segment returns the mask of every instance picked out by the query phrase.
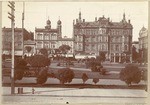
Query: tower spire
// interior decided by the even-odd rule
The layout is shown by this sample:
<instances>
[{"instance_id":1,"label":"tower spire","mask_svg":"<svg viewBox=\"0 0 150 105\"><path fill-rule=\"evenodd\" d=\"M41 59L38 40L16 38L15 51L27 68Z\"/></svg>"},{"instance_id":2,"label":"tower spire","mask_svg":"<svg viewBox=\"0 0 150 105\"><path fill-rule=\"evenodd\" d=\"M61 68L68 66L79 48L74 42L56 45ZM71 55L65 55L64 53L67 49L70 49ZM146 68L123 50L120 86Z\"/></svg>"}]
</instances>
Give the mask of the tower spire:
<instances>
[{"instance_id":1,"label":"tower spire","mask_svg":"<svg viewBox=\"0 0 150 105\"><path fill-rule=\"evenodd\" d=\"M125 13L125 11L123 15L123 20L126 20Z\"/></svg>"},{"instance_id":2,"label":"tower spire","mask_svg":"<svg viewBox=\"0 0 150 105\"><path fill-rule=\"evenodd\" d=\"M79 11L79 20L81 20L81 11Z\"/></svg>"}]
</instances>

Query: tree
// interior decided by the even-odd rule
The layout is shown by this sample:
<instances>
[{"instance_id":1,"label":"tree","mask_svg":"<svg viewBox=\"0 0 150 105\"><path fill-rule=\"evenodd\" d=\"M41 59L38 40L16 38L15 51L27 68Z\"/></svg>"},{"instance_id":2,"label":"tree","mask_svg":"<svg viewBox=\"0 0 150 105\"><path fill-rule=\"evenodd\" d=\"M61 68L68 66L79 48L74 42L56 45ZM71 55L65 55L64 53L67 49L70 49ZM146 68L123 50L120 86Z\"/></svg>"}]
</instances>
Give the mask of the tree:
<instances>
[{"instance_id":1,"label":"tree","mask_svg":"<svg viewBox=\"0 0 150 105\"><path fill-rule=\"evenodd\" d=\"M24 72L27 68L27 62L23 59L15 59L15 75L14 79L17 80L21 80L23 78Z\"/></svg>"},{"instance_id":2,"label":"tree","mask_svg":"<svg viewBox=\"0 0 150 105\"><path fill-rule=\"evenodd\" d=\"M132 48L132 59L133 61L137 61L138 55L137 50L136 52L136 47L134 45Z\"/></svg>"},{"instance_id":3,"label":"tree","mask_svg":"<svg viewBox=\"0 0 150 105\"><path fill-rule=\"evenodd\" d=\"M100 52L99 56L100 54L100 59L101 61L105 61L106 58L105 53L106 52Z\"/></svg>"},{"instance_id":4,"label":"tree","mask_svg":"<svg viewBox=\"0 0 150 105\"><path fill-rule=\"evenodd\" d=\"M59 79L60 83L62 84L66 83L70 83L74 77L74 73L73 70L72 70L68 68L62 68L64 69L59 69L57 75L56 73L56 78Z\"/></svg>"},{"instance_id":5,"label":"tree","mask_svg":"<svg viewBox=\"0 0 150 105\"><path fill-rule=\"evenodd\" d=\"M141 79L141 72L138 67L138 66L131 64L129 64L125 66L126 67L122 69L120 73L120 78L123 82L124 80L128 86L130 86L132 82L133 83L139 83Z\"/></svg>"},{"instance_id":6,"label":"tree","mask_svg":"<svg viewBox=\"0 0 150 105\"><path fill-rule=\"evenodd\" d=\"M65 54L72 48L68 45L61 45L59 48L60 52L64 54Z\"/></svg>"},{"instance_id":7,"label":"tree","mask_svg":"<svg viewBox=\"0 0 150 105\"><path fill-rule=\"evenodd\" d=\"M62 45L59 47L59 51L63 54L64 54L64 57L66 53L67 55L67 52L72 48L68 45ZM64 58L63 60L63 65L64 63Z\"/></svg>"},{"instance_id":8,"label":"tree","mask_svg":"<svg viewBox=\"0 0 150 105\"><path fill-rule=\"evenodd\" d=\"M85 72L84 74L83 72L82 76L83 84L85 84L85 83L88 79L88 77Z\"/></svg>"},{"instance_id":9,"label":"tree","mask_svg":"<svg viewBox=\"0 0 150 105\"><path fill-rule=\"evenodd\" d=\"M36 80L38 84L44 84L47 80L48 72L47 74L48 68L49 67L44 67L43 69L42 67L38 75Z\"/></svg>"},{"instance_id":10,"label":"tree","mask_svg":"<svg viewBox=\"0 0 150 105\"><path fill-rule=\"evenodd\" d=\"M26 49L28 53L28 57L29 55L29 53L31 50L32 49L31 46L26 46L25 49Z\"/></svg>"},{"instance_id":11,"label":"tree","mask_svg":"<svg viewBox=\"0 0 150 105\"><path fill-rule=\"evenodd\" d=\"M33 55L35 56L31 56L28 60L28 62L31 66L32 67L36 68L37 76L39 72L42 67L44 67L49 66L51 62L49 58L48 58L43 55Z\"/></svg>"},{"instance_id":12,"label":"tree","mask_svg":"<svg viewBox=\"0 0 150 105\"><path fill-rule=\"evenodd\" d=\"M99 78L93 78L93 82L96 84L98 81L99 83Z\"/></svg>"},{"instance_id":13,"label":"tree","mask_svg":"<svg viewBox=\"0 0 150 105\"><path fill-rule=\"evenodd\" d=\"M42 48L42 50L41 48L39 52L45 56L48 57L48 52L46 48Z\"/></svg>"}]
</instances>

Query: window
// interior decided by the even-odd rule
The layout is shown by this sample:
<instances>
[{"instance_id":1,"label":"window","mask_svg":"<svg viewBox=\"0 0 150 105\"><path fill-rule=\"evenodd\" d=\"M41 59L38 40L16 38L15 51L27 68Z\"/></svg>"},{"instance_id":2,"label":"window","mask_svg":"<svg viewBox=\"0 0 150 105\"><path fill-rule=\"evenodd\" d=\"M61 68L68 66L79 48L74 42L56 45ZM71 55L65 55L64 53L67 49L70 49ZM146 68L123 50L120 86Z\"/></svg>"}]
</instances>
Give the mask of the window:
<instances>
[{"instance_id":1,"label":"window","mask_svg":"<svg viewBox=\"0 0 150 105\"><path fill-rule=\"evenodd\" d=\"M82 41L82 37L80 35L79 37L79 41Z\"/></svg>"},{"instance_id":2,"label":"window","mask_svg":"<svg viewBox=\"0 0 150 105\"><path fill-rule=\"evenodd\" d=\"M44 48L49 48L49 43L47 42L44 43Z\"/></svg>"},{"instance_id":3,"label":"window","mask_svg":"<svg viewBox=\"0 0 150 105\"><path fill-rule=\"evenodd\" d=\"M80 44L79 45L79 50L83 49L82 48Z\"/></svg>"},{"instance_id":4,"label":"window","mask_svg":"<svg viewBox=\"0 0 150 105\"><path fill-rule=\"evenodd\" d=\"M124 47L125 51L129 50L128 49L128 46L126 44Z\"/></svg>"},{"instance_id":5,"label":"window","mask_svg":"<svg viewBox=\"0 0 150 105\"><path fill-rule=\"evenodd\" d=\"M105 50L105 45L102 45L102 51Z\"/></svg>"},{"instance_id":6,"label":"window","mask_svg":"<svg viewBox=\"0 0 150 105\"><path fill-rule=\"evenodd\" d=\"M45 40L49 40L49 36L47 35L45 35Z\"/></svg>"},{"instance_id":7,"label":"window","mask_svg":"<svg viewBox=\"0 0 150 105\"><path fill-rule=\"evenodd\" d=\"M115 46L111 45L111 50L114 51L114 47Z\"/></svg>"},{"instance_id":8,"label":"window","mask_svg":"<svg viewBox=\"0 0 150 105\"><path fill-rule=\"evenodd\" d=\"M37 38L38 40L42 40L43 38L42 39L42 34L37 34Z\"/></svg>"},{"instance_id":9,"label":"window","mask_svg":"<svg viewBox=\"0 0 150 105\"><path fill-rule=\"evenodd\" d=\"M38 49L42 48L42 42L37 42L37 48L40 48Z\"/></svg>"}]
</instances>

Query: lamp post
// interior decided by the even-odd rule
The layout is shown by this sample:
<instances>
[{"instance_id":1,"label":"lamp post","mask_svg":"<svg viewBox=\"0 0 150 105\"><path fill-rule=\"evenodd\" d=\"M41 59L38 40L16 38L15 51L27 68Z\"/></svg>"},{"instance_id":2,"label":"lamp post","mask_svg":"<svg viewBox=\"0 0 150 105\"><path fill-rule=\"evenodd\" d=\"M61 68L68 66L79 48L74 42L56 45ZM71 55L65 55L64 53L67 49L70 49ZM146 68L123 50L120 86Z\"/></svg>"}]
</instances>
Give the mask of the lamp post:
<instances>
[{"instance_id":1,"label":"lamp post","mask_svg":"<svg viewBox=\"0 0 150 105\"><path fill-rule=\"evenodd\" d=\"M15 21L14 18L15 18L14 14L15 8L14 10L15 6L14 4L16 3L13 1L9 1L8 3L9 3L8 5L11 9L11 14L9 11L8 14L11 15L7 17L11 20L12 36L12 60L11 73L11 94L14 94L15 93L14 80L14 27L15 23L13 22Z\"/></svg>"}]
</instances>

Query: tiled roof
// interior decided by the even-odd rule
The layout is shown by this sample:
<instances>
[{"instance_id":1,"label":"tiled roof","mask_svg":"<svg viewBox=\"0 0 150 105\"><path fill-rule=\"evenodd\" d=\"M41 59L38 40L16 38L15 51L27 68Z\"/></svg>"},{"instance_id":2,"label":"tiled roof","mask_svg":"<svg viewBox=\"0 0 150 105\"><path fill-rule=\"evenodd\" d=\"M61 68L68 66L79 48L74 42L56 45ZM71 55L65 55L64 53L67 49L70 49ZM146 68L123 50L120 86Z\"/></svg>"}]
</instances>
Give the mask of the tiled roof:
<instances>
[{"instance_id":1,"label":"tiled roof","mask_svg":"<svg viewBox=\"0 0 150 105\"><path fill-rule=\"evenodd\" d=\"M92 27L90 28L94 27L93 28L105 27L120 28L132 28L132 25L131 24L126 22L127 21L115 22L110 22L109 19L108 19L101 17L101 19L100 17L98 21L86 22L80 22L82 23L79 22L74 25L76 27L83 27L81 28L88 27Z\"/></svg>"}]
</instances>

